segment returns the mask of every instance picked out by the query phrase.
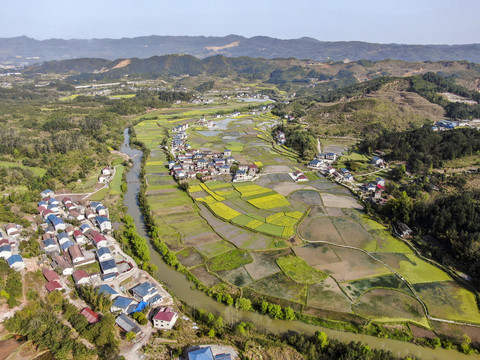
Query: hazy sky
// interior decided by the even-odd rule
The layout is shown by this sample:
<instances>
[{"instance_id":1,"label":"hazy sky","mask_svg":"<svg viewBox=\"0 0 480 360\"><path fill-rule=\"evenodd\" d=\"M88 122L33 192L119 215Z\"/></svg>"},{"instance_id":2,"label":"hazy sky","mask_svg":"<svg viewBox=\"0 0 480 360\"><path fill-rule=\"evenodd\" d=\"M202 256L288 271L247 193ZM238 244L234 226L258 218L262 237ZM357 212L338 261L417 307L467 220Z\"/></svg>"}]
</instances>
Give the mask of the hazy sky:
<instances>
[{"instance_id":1,"label":"hazy sky","mask_svg":"<svg viewBox=\"0 0 480 360\"><path fill-rule=\"evenodd\" d=\"M38 39L59 38L115 38L154 35L192 35L221 36L236 34L248 37L262 35L286 39L307 36L326 41L353 40L383 43L444 44L480 43L480 0L266 0L127 0L0 0L0 37L10 37L24 35Z\"/></svg>"}]
</instances>

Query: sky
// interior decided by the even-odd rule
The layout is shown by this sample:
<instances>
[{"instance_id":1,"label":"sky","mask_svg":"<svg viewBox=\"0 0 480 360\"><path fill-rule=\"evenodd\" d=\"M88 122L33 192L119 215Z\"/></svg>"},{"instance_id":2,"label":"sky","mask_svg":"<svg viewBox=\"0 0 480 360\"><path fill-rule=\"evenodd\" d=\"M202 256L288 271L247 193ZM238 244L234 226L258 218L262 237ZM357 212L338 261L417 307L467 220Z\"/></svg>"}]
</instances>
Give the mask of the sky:
<instances>
[{"instance_id":1,"label":"sky","mask_svg":"<svg viewBox=\"0 0 480 360\"><path fill-rule=\"evenodd\" d=\"M324 41L362 41L380 43L425 44L455 44L480 43L480 0L266 0L113 0L0 0L0 37L12 37L24 35L40 40L52 38L70 39L115 38L155 35L224 36L233 34L251 37L260 35L286 39L300 38L305 36Z\"/></svg>"}]
</instances>

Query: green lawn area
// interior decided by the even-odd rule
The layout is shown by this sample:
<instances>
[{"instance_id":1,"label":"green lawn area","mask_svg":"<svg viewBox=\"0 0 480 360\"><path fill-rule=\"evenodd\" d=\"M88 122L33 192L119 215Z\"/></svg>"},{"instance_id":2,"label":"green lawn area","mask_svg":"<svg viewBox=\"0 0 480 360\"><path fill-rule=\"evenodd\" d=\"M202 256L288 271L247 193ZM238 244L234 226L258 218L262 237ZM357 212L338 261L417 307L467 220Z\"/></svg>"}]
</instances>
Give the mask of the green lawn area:
<instances>
[{"instance_id":1,"label":"green lawn area","mask_svg":"<svg viewBox=\"0 0 480 360\"><path fill-rule=\"evenodd\" d=\"M230 251L213 258L208 262L208 266L211 271L232 270L244 265L251 263L253 260L248 251L244 250L237 249Z\"/></svg>"},{"instance_id":2,"label":"green lawn area","mask_svg":"<svg viewBox=\"0 0 480 360\"><path fill-rule=\"evenodd\" d=\"M0 167L7 167L5 168L17 167L23 169L32 171L36 176L43 177L46 173L47 170L43 168L37 167L24 166L24 165L17 163L4 161L0 161Z\"/></svg>"},{"instance_id":3,"label":"green lawn area","mask_svg":"<svg viewBox=\"0 0 480 360\"><path fill-rule=\"evenodd\" d=\"M302 258L292 255L284 257L280 257L276 259L278 265L286 275L296 282L307 284L313 284L321 281L327 278L328 276L326 273L315 269L309 266Z\"/></svg>"},{"instance_id":4,"label":"green lawn area","mask_svg":"<svg viewBox=\"0 0 480 360\"><path fill-rule=\"evenodd\" d=\"M93 201L99 201L103 200L110 190L109 188L103 188L94 194L88 197L88 200Z\"/></svg>"},{"instance_id":5,"label":"green lawn area","mask_svg":"<svg viewBox=\"0 0 480 360\"><path fill-rule=\"evenodd\" d=\"M110 181L111 194L119 194L121 193L121 189L122 177L125 169L124 166L120 165L118 167L117 165L115 172L115 176L111 182Z\"/></svg>"}]
</instances>

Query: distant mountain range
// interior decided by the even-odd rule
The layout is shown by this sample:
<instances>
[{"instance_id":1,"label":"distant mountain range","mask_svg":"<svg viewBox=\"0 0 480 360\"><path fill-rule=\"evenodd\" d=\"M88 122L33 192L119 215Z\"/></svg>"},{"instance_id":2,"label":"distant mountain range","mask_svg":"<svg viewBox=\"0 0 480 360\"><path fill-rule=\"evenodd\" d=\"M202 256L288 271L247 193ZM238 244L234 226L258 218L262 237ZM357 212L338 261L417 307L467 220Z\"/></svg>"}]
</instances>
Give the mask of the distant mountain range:
<instances>
[{"instance_id":1,"label":"distant mountain range","mask_svg":"<svg viewBox=\"0 0 480 360\"><path fill-rule=\"evenodd\" d=\"M112 60L122 58L146 58L157 55L174 54L188 54L203 58L218 54L230 57L249 56L269 59L278 58L287 58L308 59L320 61L342 61L347 59L353 61L364 59L375 61L386 59L396 59L410 61L466 60L472 62L480 63L480 44L454 45L421 45L379 44L356 41L342 42L327 42L305 37L298 39L284 40L261 36L249 38L235 35L222 37L186 36L148 36L131 38L111 39L70 40L52 39L39 41L25 36L9 38L0 38L0 63L29 64L53 60L61 60L79 58L100 58Z\"/></svg>"}]
</instances>

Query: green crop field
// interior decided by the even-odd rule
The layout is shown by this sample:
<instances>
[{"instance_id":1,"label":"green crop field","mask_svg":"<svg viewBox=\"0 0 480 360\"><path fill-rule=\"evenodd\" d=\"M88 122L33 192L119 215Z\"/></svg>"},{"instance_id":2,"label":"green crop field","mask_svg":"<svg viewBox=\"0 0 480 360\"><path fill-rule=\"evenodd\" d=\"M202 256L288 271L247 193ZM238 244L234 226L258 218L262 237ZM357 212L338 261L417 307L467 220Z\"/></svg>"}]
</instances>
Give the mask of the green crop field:
<instances>
[{"instance_id":1,"label":"green crop field","mask_svg":"<svg viewBox=\"0 0 480 360\"><path fill-rule=\"evenodd\" d=\"M237 249L227 252L213 258L208 262L208 266L210 270L215 272L223 270L232 270L244 265L251 263L253 260L248 251Z\"/></svg>"},{"instance_id":2,"label":"green crop field","mask_svg":"<svg viewBox=\"0 0 480 360\"><path fill-rule=\"evenodd\" d=\"M435 266L425 261L420 259L412 254L405 254L406 260L400 262L400 268L396 270L411 284L424 283L446 281L451 280L447 273Z\"/></svg>"},{"instance_id":3,"label":"green crop field","mask_svg":"<svg viewBox=\"0 0 480 360\"><path fill-rule=\"evenodd\" d=\"M110 183L110 189L111 187L110 193L113 194L119 194L121 193L121 189L122 177L125 169L124 166L118 165L115 169L115 175L113 179Z\"/></svg>"},{"instance_id":4,"label":"green crop field","mask_svg":"<svg viewBox=\"0 0 480 360\"><path fill-rule=\"evenodd\" d=\"M296 256L291 255L291 256L277 258L277 263L284 273L289 277L295 281L306 284L313 284L321 281L327 278L328 275L324 272L315 269L311 267L302 259Z\"/></svg>"}]
</instances>

